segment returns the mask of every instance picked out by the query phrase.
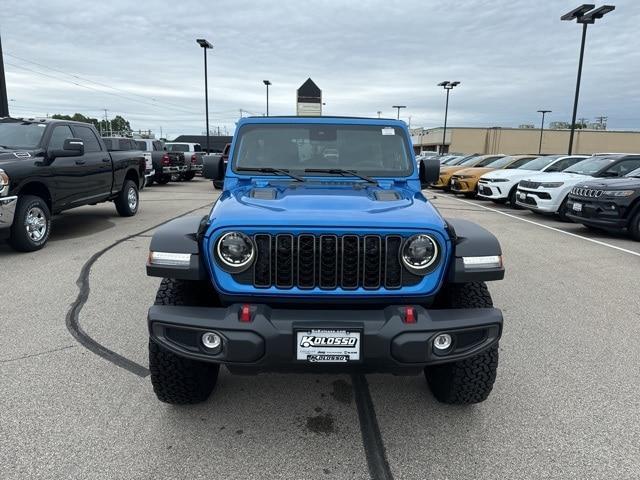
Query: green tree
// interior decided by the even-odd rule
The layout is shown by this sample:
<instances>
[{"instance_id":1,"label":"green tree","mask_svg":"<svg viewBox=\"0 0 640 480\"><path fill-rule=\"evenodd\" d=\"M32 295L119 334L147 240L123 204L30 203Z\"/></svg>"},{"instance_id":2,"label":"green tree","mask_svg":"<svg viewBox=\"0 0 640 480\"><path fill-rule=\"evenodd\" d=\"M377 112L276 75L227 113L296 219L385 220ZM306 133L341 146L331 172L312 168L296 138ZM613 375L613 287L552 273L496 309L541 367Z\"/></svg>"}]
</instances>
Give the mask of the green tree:
<instances>
[{"instance_id":1,"label":"green tree","mask_svg":"<svg viewBox=\"0 0 640 480\"><path fill-rule=\"evenodd\" d=\"M57 119L75 121L92 124L101 132L105 134L110 131L113 132L117 132L120 134L130 134L132 130L129 121L119 115L108 121L101 120L83 115L79 113L76 113L70 117L69 115L57 114L52 115L52 118Z\"/></svg>"}]
</instances>

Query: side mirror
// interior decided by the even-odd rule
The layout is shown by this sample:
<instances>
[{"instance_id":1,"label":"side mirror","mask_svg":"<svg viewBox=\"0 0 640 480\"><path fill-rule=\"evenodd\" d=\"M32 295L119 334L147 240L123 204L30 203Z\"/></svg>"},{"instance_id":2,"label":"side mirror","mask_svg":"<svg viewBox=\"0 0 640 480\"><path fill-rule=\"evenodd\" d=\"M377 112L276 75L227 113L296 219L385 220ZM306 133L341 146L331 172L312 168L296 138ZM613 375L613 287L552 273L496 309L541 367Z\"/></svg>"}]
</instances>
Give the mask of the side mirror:
<instances>
[{"instance_id":1,"label":"side mirror","mask_svg":"<svg viewBox=\"0 0 640 480\"><path fill-rule=\"evenodd\" d=\"M422 188L425 188L431 184L436 182L439 178L440 168L440 163L438 159L432 158L427 158L420 161L419 170L420 180Z\"/></svg>"},{"instance_id":2,"label":"side mirror","mask_svg":"<svg viewBox=\"0 0 640 480\"><path fill-rule=\"evenodd\" d=\"M56 158L63 157L71 157L80 156L84 155L84 144L83 139L75 138L64 139L63 148L61 149L48 150L48 157L52 160Z\"/></svg>"},{"instance_id":3,"label":"side mirror","mask_svg":"<svg viewBox=\"0 0 640 480\"><path fill-rule=\"evenodd\" d=\"M203 176L208 179L215 180L224 180L225 170L224 172L225 167L223 159L221 155L210 155L203 157Z\"/></svg>"}]
</instances>

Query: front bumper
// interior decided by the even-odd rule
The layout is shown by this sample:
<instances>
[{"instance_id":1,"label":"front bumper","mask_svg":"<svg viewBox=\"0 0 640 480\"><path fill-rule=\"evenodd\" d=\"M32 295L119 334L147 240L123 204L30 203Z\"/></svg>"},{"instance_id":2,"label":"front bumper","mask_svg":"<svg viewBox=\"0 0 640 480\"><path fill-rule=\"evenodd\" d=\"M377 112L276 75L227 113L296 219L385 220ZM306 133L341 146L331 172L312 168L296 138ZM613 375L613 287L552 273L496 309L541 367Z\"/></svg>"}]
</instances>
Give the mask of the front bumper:
<instances>
[{"instance_id":1,"label":"front bumper","mask_svg":"<svg viewBox=\"0 0 640 480\"><path fill-rule=\"evenodd\" d=\"M10 196L6 197L0 197L0 236L4 237L9 234L9 230L13 223L18 197L16 196Z\"/></svg>"},{"instance_id":2,"label":"front bumper","mask_svg":"<svg viewBox=\"0 0 640 480\"><path fill-rule=\"evenodd\" d=\"M490 182L478 181L478 196L480 197L494 200L507 199L509 194L511 184L508 182Z\"/></svg>"},{"instance_id":3,"label":"front bumper","mask_svg":"<svg viewBox=\"0 0 640 480\"><path fill-rule=\"evenodd\" d=\"M628 219L626 215L629 206L619 204L613 201L601 200L595 201L592 199L574 198L570 197L567 203L567 215L573 222L608 229L625 229L628 225ZM577 205L580 205L580 210L577 211Z\"/></svg>"},{"instance_id":4,"label":"front bumper","mask_svg":"<svg viewBox=\"0 0 640 480\"><path fill-rule=\"evenodd\" d=\"M547 213L556 213L559 209L563 199L562 195L557 194L555 195L548 190L540 190L524 189L518 188L516 195L516 204L531 210Z\"/></svg>"},{"instance_id":5,"label":"front bumper","mask_svg":"<svg viewBox=\"0 0 640 480\"><path fill-rule=\"evenodd\" d=\"M144 175L147 180L155 176L155 169L150 169L152 170L146 170Z\"/></svg>"},{"instance_id":6,"label":"front bumper","mask_svg":"<svg viewBox=\"0 0 640 480\"><path fill-rule=\"evenodd\" d=\"M152 306L148 313L148 326L151 339L180 356L197 360L224 364L233 369L250 371L341 370L353 369L371 372L399 372L422 369L427 365L450 362L470 357L495 344L501 336L503 319L501 311L493 308L469 309L429 310L415 305L415 323L403 323L404 306L391 306L377 310L310 310L273 309L266 305L251 305L251 322L240 322L241 304L235 304L226 308L167 306ZM360 360L337 364L317 364L296 360L296 331L311 329L334 329L359 331L361 335ZM210 354L199 344L202 333L212 330L223 337L223 347L219 353ZM437 333L450 333L454 339L452 347L444 354L436 354L431 343Z\"/></svg>"},{"instance_id":7,"label":"front bumper","mask_svg":"<svg viewBox=\"0 0 640 480\"><path fill-rule=\"evenodd\" d=\"M477 184L477 178L459 178L454 176L450 183L451 187L451 191L458 193L471 193L475 192Z\"/></svg>"},{"instance_id":8,"label":"front bumper","mask_svg":"<svg viewBox=\"0 0 640 480\"><path fill-rule=\"evenodd\" d=\"M450 190L451 186L451 175L448 175L444 174L439 177L438 181L432 184L431 185L432 188L448 190Z\"/></svg>"}]
</instances>

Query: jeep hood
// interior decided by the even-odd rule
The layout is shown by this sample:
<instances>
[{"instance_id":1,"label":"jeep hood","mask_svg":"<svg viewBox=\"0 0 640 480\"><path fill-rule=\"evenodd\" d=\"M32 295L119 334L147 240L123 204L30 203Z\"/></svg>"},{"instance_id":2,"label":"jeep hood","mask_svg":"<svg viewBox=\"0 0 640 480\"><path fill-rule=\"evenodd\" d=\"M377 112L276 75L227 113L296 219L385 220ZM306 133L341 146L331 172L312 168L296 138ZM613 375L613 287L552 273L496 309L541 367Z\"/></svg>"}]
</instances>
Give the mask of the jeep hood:
<instances>
[{"instance_id":1,"label":"jeep hood","mask_svg":"<svg viewBox=\"0 0 640 480\"><path fill-rule=\"evenodd\" d=\"M385 228L432 229L443 233L445 224L437 211L420 192L415 192L410 189L396 186L389 188L382 188L375 186L365 186L361 183L309 182L303 185L293 183L277 185L273 183L264 187L253 185L239 187L233 190L224 192L214 206L210 217L214 228L234 226L243 227L279 226L302 227L325 227L329 230L333 227L378 229Z\"/></svg>"},{"instance_id":2,"label":"jeep hood","mask_svg":"<svg viewBox=\"0 0 640 480\"><path fill-rule=\"evenodd\" d=\"M599 189L621 189L626 188L635 189L640 188L640 178L626 177L622 177L618 178L602 178L581 182L580 185L585 187Z\"/></svg>"}]
</instances>

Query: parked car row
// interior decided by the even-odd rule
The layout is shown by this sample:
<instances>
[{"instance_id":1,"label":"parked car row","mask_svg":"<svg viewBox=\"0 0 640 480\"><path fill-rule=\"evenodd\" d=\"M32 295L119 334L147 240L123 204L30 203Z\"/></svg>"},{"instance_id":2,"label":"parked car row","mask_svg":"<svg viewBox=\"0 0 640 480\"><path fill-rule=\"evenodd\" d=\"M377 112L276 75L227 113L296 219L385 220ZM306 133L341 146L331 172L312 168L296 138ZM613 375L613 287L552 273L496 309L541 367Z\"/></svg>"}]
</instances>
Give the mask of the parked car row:
<instances>
[{"instance_id":1,"label":"parked car row","mask_svg":"<svg viewBox=\"0 0 640 480\"><path fill-rule=\"evenodd\" d=\"M640 242L640 154L613 154L599 153L591 156L581 155L484 155L448 158L442 165L439 178L431 187L505 204L513 208L526 208L536 213L556 215L562 220L580 223L592 229L611 230L626 232Z\"/></svg>"}]
</instances>

